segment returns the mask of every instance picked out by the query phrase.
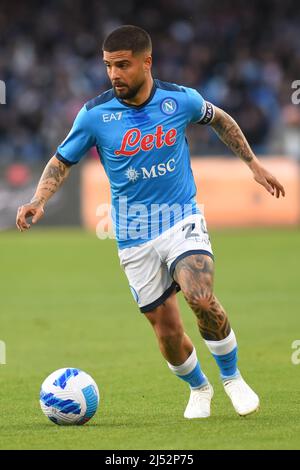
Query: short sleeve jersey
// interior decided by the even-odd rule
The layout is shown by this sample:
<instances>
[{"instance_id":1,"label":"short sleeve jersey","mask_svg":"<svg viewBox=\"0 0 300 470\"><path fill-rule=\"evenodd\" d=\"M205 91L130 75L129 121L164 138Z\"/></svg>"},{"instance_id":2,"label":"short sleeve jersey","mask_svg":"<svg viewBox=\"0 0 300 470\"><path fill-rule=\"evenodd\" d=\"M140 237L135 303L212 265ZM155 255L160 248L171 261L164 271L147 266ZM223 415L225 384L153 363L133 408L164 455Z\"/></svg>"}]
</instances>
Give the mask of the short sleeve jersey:
<instances>
[{"instance_id":1,"label":"short sleeve jersey","mask_svg":"<svg viewBox=\"0 0 300 470\"><path fill-rule=\"evenodd\" d=\"M112 200L112 215L117 242L120 248L138 245L156 237L186 216L199 211L195 201L196 189L190 163L190 154L185 132L188 123L209 123L212 117L212 105L206 102L200 94L194 89L165 82L155 79L151 93L146 102L139 106L129 105L116 96L113 89L108 90L85 104L79 112L69 133L66 138L57 149L56 157L68 165L78 163L91 147L95 146L110 183Z\"/></svg>"}]
</instances>

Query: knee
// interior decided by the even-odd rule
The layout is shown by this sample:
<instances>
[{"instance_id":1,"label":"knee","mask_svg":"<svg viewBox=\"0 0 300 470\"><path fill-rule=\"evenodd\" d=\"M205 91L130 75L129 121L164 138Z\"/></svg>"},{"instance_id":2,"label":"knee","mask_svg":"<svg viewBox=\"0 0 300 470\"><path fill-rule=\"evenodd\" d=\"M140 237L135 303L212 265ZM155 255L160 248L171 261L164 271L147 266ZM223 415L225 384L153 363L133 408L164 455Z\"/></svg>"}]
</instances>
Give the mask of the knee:
<instances>
[{"instance_id":1,"label":"knee","mask_svg":"<svg viewBox=\"0 0 300 470\"><path fill-rule=\"evenodd\" d=\"M177 305L175 295L170 298L162 305L158 307L151 312L145 314L147 319L151 324L159 343L167 347L175 347L179 345L183 340L184 334L184 329L183 325Z\"/></svg>"},{"instance_id":2,"label":"knee","mask_svg":"<svg viewBox=\"0 0 300 470\"><path fill-rule=\"evenodd\" d=\"M161 327L156 330L156 334L160 343L164 344L167 347L171 347L179 344L183 341L184 332L182 327L178 326L179 327Z\"/></svg>"},{"instance_id":3,"label":"knee","mask_svg":"<svg viewBox=\"0 0 300 470\"><path fill-rule=\"evenodd\" d=\"M186 300L194 312L198 313L199 312L208 312L211 310L214 300L214 294L210 288L203 288L202 289L200 285L198 288L194 290L190 289L182 293Z\"/></svg>"}]
</instances>

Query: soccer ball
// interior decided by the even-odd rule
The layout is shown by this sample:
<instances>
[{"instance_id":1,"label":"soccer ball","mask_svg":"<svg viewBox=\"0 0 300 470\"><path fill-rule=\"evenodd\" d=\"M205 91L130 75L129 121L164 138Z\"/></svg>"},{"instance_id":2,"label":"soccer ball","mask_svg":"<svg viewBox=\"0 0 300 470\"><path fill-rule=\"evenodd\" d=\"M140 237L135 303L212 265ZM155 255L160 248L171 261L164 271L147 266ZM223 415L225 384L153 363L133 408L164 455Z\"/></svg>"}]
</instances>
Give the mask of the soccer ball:
<instances>
[{"instance_id":1,"label":"soccer ball","mask_svg":"<svg viewBox=\"0 0 300 470\"><path fill-rule=\"evenodd\" d=\"M40 392L40 405L44 414L54 423L60 425L80 425L84 424L91 419L96 412L99 404L99 391L97 385L90 375L79 369L73 368L62 368L49 375L42 384Z\"/></svg>"}]
</instances>

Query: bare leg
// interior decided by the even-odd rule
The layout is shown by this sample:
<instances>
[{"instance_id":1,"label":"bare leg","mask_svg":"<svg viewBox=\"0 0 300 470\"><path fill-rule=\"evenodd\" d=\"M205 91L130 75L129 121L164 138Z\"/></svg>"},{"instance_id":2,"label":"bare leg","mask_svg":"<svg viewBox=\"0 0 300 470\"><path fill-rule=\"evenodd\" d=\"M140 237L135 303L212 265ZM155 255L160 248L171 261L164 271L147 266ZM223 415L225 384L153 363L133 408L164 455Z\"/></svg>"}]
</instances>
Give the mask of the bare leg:
<instances>
[{"instance_id":1,"label":"bare leg","mask_svg":"<svg viewBox=\"0 0 300 470\"><path fill-rule=\"evenodd\" d=\"M168 362L169 367L173 373L181 379L188 383L191 388L191 393L189 401L184 413L184 418L205 418L210 416L210 405L213 394L213 390L206 377L201 370L194 347L189 337L185 334L179 310L175 293L153 311L146 314L146 316L152 325L157 337L160 349L164 357Z\"/></svg>"},{"instance_id":2,"label":"bare leg","mask_svg":"<svg viewBox=\"0 0 300 470\"><path fill-rule=\"evenodd\" d=\"M189 337L185 334L175 293L175 291L165 302L152 311L145 314L152 326L156 335L161 352L165 359L170 363L174 365L179 365L184 363L193 351L193 345Z\"/></svg>"},{"instance_id":3,"label":"bare leg","mask_svg":"<svg viewBox=\"0 0 300 470\"><path fill-rule=\"evenodd\" d=\"M177 263L174 274L174 278L180 286L184 296L197 318L197 322L200 333L204 339L212 341L219 341L227 337L230 333L231 329L227 315L224 309L213 293L213 286L214 264L213 260L208 256L200 254L198 255L192 255L182 259Z\"/></svg>"},{"instance_id":4,"label":"bare leg","mask_svg":"<svg viewBox=\"0 0 300 470\"><path fill-rule=\"evenodd\" d=\"M176 281L180 286L184 296L190 306L195 313L199 330L209 349L214 356L219 367L223 381L224 388L238 414L245 416L257 410L259 406L259 399L255 392L250 388L241 376L237 368L236 341L234 333L232 331L225 311L213 293L213 281L214 267L213 260L208 256L199 254L186 257L179 261L175 268L174 277ZM219 344L224 351L224 341L221 340L225 340L227 351L220 353Z\"/></svg>"}]
</instances>

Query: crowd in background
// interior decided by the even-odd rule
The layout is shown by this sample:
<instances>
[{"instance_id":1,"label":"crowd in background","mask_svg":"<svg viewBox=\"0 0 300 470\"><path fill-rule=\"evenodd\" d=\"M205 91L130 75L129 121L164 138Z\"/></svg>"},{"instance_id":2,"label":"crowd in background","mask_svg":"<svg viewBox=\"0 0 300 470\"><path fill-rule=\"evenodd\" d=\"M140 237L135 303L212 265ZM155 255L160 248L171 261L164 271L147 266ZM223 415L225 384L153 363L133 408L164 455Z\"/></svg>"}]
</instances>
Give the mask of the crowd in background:
<instances>
[{"instance_id":1,"label":"crowd in background","mask_svg":"<svg viewBox=\"0 0 300 470\"><path fill-rule=\"evenodd\" d=\"M11 0L1 0L0 15L0 79L6 83L6 105L0 105L0 160L8 162L48 160L67 133L78 111L84 102L110 87L102 60L101 47L104 37L120 24L135 24L144 28L150 33L153 43L153 76L163 80L194 87L208 100L227 111L237 120L257 154L286 154L300 159L300 107L291 102L292 82L300 79L300 3L293 0L223 0L146 0L125 0L119 3L106 0L46 0L19 2ZM199 155L226 154L226 148L211 130L202 126L191 126L188 131L191 153Z\"/></svg>"}]
</instances>

